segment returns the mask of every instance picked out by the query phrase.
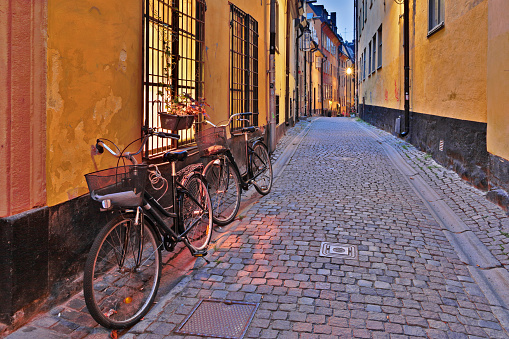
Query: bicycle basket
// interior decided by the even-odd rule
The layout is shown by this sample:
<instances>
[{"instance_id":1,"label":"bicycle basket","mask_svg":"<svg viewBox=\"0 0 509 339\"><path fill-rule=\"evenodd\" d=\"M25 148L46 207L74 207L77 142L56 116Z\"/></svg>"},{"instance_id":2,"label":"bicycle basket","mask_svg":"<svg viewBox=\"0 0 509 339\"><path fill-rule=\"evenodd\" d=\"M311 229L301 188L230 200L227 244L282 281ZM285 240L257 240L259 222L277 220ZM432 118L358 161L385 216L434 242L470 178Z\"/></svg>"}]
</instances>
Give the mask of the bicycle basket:
<instances>
[{"instance_id":1,"label":"bicycle basket","mask_svg":"<svg viewBox=\"0 0 509 339\"><path fill-rule=\"evenodd\" d=\"M222 126L218 127L212 127L199 132L196 137L196 140L200 156L205 157L220 153L227 149L226 126Z\"/></svg>"},{"instance_id":2,"label":"bicycle basket","mask_svg":"<svg viewBox=\"0 0 509 339\"><path fill-rule=\"evenodd\" d=\"M85 175L91 198L98 201L110 200L112 205L122 207L134 207L142 205L143 195L147 179L148 167L145 163L141 165L136 165L120 166L90 173Z\"/></svg>"}]
</instances>

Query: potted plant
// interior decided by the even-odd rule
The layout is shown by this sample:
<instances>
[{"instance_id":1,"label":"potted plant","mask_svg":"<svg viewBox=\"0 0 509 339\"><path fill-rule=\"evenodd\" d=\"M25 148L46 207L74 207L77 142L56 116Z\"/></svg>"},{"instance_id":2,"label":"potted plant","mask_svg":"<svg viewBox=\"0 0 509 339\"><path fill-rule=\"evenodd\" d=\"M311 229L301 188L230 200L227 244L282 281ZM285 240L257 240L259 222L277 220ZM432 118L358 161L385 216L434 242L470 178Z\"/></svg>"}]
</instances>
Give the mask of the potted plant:
<instances>
[{"instance_id":1,"label":"potted plant","mask_svg":"<svg viewBox=\"0 0 509 339\"><path fill-rule=\"evenodd\" d=\"M173 97L165 96L165 100L163 102L164 110L158 112L161 122L161 126L162 128L174 131L178 130L187 129L191 127L196 117L202 115L206 115L205 107L207 104L203 98L194 99L186 93L178 95L174 95Z\"/></svg>"},{"instance_id":2,"label":"potted plant","mask_svg":"<svg viewBox=\"0 0 509 339\"><path fill-rule=\"evenodd\" d=\"M206 113L205 108L206 104L204 98L194 98L187 93L181 93L173 88L170 75L169 70L175 68L174 65L178 60L179 56L173 56L170 50L169 43L164 41L165 51L166 66L164 70L165 83L161 83L158 94L161 99L156 101L160 103L158 111L162 128L173 131L187 129L191 127L196 117Z\"/></svg>"}]
</instances>

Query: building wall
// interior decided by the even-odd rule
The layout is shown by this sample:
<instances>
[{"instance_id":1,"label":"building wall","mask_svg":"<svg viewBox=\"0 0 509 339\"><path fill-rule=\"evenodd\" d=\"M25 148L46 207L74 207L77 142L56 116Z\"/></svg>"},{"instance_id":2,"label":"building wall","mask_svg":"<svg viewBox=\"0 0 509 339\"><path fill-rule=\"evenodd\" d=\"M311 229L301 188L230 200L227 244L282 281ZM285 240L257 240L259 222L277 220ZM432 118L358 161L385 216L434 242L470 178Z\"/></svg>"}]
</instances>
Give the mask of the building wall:
<instances>
[{"instance_id":1,"label":"building wall","mask_svg":"<svg viewBox=\"0 0 509 339\"><path fill-rule=\"evenodd\" d=\"M48 0L47 81L47 149L46 166L47 188L47 206L53 206L89 192L84 179L84 173L116 165L116 158L105 156L95 157L91 155L91 147L98 137L105 137L120 145L126 145L139 134L142 122L142 30L143 2L131 0L122 2L114 1L109 2L90 0L72 2L61 0Z\"/></svg>"},{"instance_id":2,"label":"building wall","mask_svg":"<svg viewBox=\"0 0 509 339\"><path fill-rule=\"evenodd\" d=\"M487 109L488 113L487 118L488 125L487 130L487 147L489 152L505 160L509 160L509 116L508 112L509 102L509 94L508 90L509 86L509 21L506 14L509 13L509 2L505 0L489 0L488 3L488 18L487 53Z\"/></svg>"},{"instance_id":3,"label":"building wall","mask_svg":"<svg viewBox=\"0 0 509 339\"><path fill-rule=\"evenodd\" d=\"M228 119L230 110L229 104L230 76L230 9L229 2L253 17L258 23L259 41L258 39L259 57L258 61L259 77L258 83L259 89L259 125L267 125L268 99L267 91L268 85L263 70L268 69L268 50L269 44L266 24L269 14L269 9L266 1L260 2L255 2L247 0L235 0L231 1L221 0L207 1L207 8L205 26L205 98L210 107L208 113L213 122L220 122Z\"/></svg>"},{"instance_id":4,"label":"building wall","mask_svg":"<svg viewBox=\"0 0 509 339\"><path fill-rule=\"evenodd\" d=\"M481 188L488 189L499 187L509 190L509 143L507 139L509 120L507 113L508 98L507 91L508 80L505 71L509 66L507 57L509 26L506 16L509 4L504 0L445 1L444 26L432 33L428 33L428 2L410 2L410 132L406 139L432 155L444 165L454 169L463 177ZM392 2L375 2L371 8L363 5L364 1L358 1L358 39L359 99L361 115L364 119L393 132L397 117L403 116L404 97L403 36L403 6ZM383 47L382 67L362 79L362 59L368 59L364 52L381 23L382 27ZM364 9L368 15L365 22L359 17Z\"/></svg>"}]
</instances>

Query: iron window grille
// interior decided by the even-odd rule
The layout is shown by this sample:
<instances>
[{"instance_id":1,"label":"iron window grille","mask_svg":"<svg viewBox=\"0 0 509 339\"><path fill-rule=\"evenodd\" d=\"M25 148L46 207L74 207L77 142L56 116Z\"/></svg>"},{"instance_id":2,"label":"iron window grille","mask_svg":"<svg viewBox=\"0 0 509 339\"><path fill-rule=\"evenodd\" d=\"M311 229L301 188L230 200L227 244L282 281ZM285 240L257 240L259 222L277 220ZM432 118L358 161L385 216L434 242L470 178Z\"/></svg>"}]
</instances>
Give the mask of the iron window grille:
<instances>
[{"instance_id":1,"label":"iron window grille","mask_svg":"<svg viewBox=\"0 0 509 339\"><path fill-rule=\"evenodd\" d=\"M230 4L230 90L230 115L243 112L259 113L258 100L258 22L234 5ZM232 122L231 130L235 130L245 126L251 125L258 126L258 115L252 115L248 117L249 123L245 121L236 121Z\"/></svg>"},{"instance_id":2,"label":"iron window grille","mask_svg":"<svg viewBox=\"0 0 509 339\"><path fill-rule=\"evenodd\" d=\"M146 0L144 8L144 104L144 126L149 127L160 127L158 112L165 112L165 98L173 98L177 95L187 94L193 98L197 99L203 96L204 86L204 29L206 5L205 0ZM194 132L192 128L179 131L181 139L177 142L152 136L148 141L145 151L145 157L151 157L159 155L171 149L182 146L191 145L194 141Z\"/></svg>"}]
</instances>

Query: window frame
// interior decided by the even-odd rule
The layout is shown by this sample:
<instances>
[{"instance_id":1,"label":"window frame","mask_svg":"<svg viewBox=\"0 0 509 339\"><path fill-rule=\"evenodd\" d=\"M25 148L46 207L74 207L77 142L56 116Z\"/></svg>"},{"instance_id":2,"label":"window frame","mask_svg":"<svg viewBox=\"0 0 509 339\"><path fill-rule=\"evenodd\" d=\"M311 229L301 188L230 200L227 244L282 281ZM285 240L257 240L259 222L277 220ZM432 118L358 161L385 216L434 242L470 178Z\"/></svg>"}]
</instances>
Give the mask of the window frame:
<instances>
[{"instance_id":1,"label":"window frame","mask_svg":"<svg viewBox=\"0 0 509 339\"><path fill-rule=\"evenodd\" d=\"M368 78L371 75L372 71L372 41L369 41L368 46Z\"/></svg>"},{"instance_id":2,"label":"window frame","mask_svg":"<svg viewBox=\"0 0 509 339\"><path fill-rule=\"evenodd\" d=\"M205 15L206 7L205 0L145 0L143 11L143 44L144 48L143 55L143 127L160 127L158 112L166 112L165 100L185 93L196 99L202 98L204 94L204 63ZM170 139L164 139L154 136L149 138L143 153L144 160L159 157L169 150L184 146L190 146L194 144L194 130L190 129L178 131L182 138L178 141ZM168 67L170 61L172 66Z\"/></svg>"},{"instance_id":3,"label":"window frame","mask_svg":"<svg viewBox=\"0 0 509 339\"><path fill-rule=\"evenodd\" d=\"M377 53L377 33L375 33L372 39L373 50L372 53L373 54L372 59L372 72L370 73L374 73L377 69L377 57L376 59Z\"/></svg>"},{"instance_id":4,"label":"window frame","mask_svg":"<svg viewBox=\"0 0 509 339\"><path fill-rule=\"evenodd\" d=\"M445 0L428 0L428 32L427 37L432 35L441 29L445 26Z\"/></svg>"},{"instance_id":5,"label":"window frame","mask_svg":"<svg viewBox=\"0 0 509 339\"><path fill-rule=\"evenodd\" d=\"M259 113L259 67L258 63L259 59L259 43L258 22L250 15L244 12L234 4L230 3L230 50L229 57L230 69L229 110L230 116L237 113L248 112ZM258 127L258 114L254 114L246 118L250 121L232 122L231 131L237 130L243 127L253 125Z\"/></svg>"},{"instance_id":6,"label":"window frame","mask_svg":"<svg viewBox=\"0 0 509 339\"><path fill-rule=\"evenodd\" d=\"M378 55L377 66L377 70L381 68L382 68L383 60L383 31L382 26L381 24L377 31L378 39Z\"/></svg>"}]
</instances>

